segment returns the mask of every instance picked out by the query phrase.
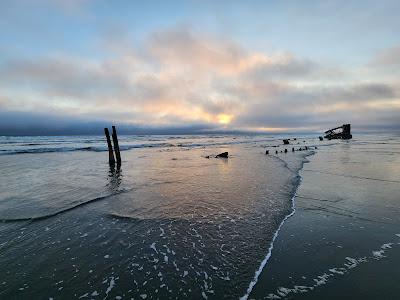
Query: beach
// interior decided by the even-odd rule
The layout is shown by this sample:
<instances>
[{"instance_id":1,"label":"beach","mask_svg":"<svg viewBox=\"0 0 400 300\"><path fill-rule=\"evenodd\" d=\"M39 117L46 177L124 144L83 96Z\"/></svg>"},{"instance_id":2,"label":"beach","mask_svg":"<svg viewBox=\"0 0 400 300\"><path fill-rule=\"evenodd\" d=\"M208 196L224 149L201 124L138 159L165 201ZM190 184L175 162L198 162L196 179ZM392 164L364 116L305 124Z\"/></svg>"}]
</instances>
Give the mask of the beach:
<instances>
[{"instance_id":1,"label":"beach","mask_svg":"<svg viewBox=\"0 0 400 300\"><path fill-rule=\"evenodd\" d=\"M99 136L73 137L1 137L0 159L2 181L0 187L0 266L3 271L0 277L0 298L86 299L200 299L337 298L347 293L365 298L386 295L389 300L399 294L394 281L399 275L395 267L399 259L398 200L400 195L399 181L400 137L393 135L360 135L349 141L319 141L317 134L301 135L288 146L282 145L282 139L289 136L255 135L144 136L120 136L122 168L108 166L105 138ZM214 158L218 153L229 151L229 158ZM292 147L298 149L302 146L303 151L290 152Z\"/></svg>"},{"instance_id":2,"label":"beach","mask_svg":"<svg viewBox=\"0 0 400 300\"><path fill-rule=\"evenodd\" d=\"M367 135L355 140L321 148L316 155L310 156L300 173L302 181L295 199L296 212L280 230L278 239L274 242L274 250L271 258L250 297L257 299L334 299L350 297L354 299L397 299L400 292L397 281L400 275L397 265L400 261L399 249L400 245L399 224L400 169L398 167L400 160L400 147L398 137Z\"/></svg>"}]
</instances>

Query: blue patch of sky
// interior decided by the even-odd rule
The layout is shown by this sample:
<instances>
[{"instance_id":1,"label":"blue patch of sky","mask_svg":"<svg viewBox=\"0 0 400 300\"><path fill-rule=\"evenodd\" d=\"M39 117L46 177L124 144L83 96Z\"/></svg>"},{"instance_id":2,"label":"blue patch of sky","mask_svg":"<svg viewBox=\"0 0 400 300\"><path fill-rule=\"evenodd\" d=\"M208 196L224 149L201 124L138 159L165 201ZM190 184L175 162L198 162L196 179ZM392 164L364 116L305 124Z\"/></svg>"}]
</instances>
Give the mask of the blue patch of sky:
<instances>
[{"instance_id":1,"label":"blue patch of sky","mask_svg":"<svg viewBox=\"0 0 400 300\"><path fill-rule=\"evenodd\" d=\"M60 53L85 56L94 58L103 56L100 42L102 34L111 28L121 28L136 43L140 43L151 32L173 28L177 26L190 27L197 31L210 33L220 37L233 40L251 51L276 52L286 51L299 56L319 61L331 61L338 64L355 65L367 62L378 50L394 46L400 43L400 19L397 15L400 8L399 1L386 1L382 2L368 1L177 1L84 1L81 7L73 10L44 1L7 1L0 6L0 17L1 56L17 56L34 57Z\"/></svg>"}]
</instances>

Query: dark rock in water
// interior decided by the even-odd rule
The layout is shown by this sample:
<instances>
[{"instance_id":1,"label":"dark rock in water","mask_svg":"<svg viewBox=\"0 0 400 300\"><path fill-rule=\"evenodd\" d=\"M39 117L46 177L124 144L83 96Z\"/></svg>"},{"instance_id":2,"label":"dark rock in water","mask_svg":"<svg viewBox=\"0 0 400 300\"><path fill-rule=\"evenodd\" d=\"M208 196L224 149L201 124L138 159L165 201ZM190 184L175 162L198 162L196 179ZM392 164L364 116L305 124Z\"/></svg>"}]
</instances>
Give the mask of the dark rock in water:
<instances>
[{"instance_id":1,"label":"dark rock in water","mask_svg":"<svg viewBox=\"0 0 400 300\"><path fill-rule=\"evenodd\" d=\"M224 152L222 153L221 153L217 155L216 154L216 158L228 158L228 152Z\"/></svg>"},{"instance_id":2,"label":"dark rock in water","mask_svg":"<svg viewBox=\"0 0 400 300\"><path fill-rule=\"evenodd\" d=\"M278 154L278 151L276 149L275 153Z\"/></svg>"},{"instance_id":3,"label":"dark rock in water","mask_svg":"<svg viewBox=\"0 0 400 300\"><path fill-rule=\"evenodd\" d=\"M323 137L321 136L319 136L319 140L322 141L323 141Z\"/></svg>"},{"instance_id":4,"label":"dark rock in water","mask_svg":"<svg viewBox=\"0 0 400 300\"><path fill-rule=\"evenodd\" d=\"M318 149L316 145L315 148L316 149Z\"/></svg>"},{"instance_id":5,"label":"dark rock in water","mask_svg":"<svg viewBox=\"0 0 400 300\"><path fill-rule=\"evenodd\" d=\"M208 159L211 157L208 155L206 156L204 157Z\"/></svg>"},{"instance_id":6,"label":"dark rock in water","mask_svg":"<svg viewBox=\"0 0 400 300\"><path fill-rule=\"evenodd\" d=\"M297 138L293 138L293 140L297 140Z\"/></svg>"},{"instance_id":7,"label":"dark rock in water","mask_svg":"<svg viewBox=\"0 0 400 300\"><path fill-rule=\"evenodd\" d=\"M308 148L309 147L305 146L305 150L308 150Z\"/></svg>"},{"instance_id":8,"label":"dark rock in water","mask_svg":"<svg viewBox=\"0 0 400 300\"><path fill-rule=\"evenodd\" d=\"M268 155L269 154L269 150L266 150L266 153L264 154Z\"/></svg>"},{"instance_id":9,"label":"dark rock in water","mask_svg":"<svg viewBox=\"0 0 400 300\"><path fill-rule=\"evenodd\" d=\"M286 148L284 151L286 154L288 152Z\"/></svg>"},{"instance_id":10,"label":"dark rock in water","mask_svg":"<svg viewBox=\"0 0 400 300\"><path fill-rule=\"evenodd\" d=\"M288 139L284 139L283 141L284 145L288 145L289 144L289 140Z\"/></svg>"},{"instance_id":11,"label":"dark rock in water","mask_svg":"<svg viewBox=\"0 0 400 300\"><path fill-rule=\"evenodd\" d=\"M295 150L293 146L292 151L293 153Z\"/></svg>"}]
</instances>

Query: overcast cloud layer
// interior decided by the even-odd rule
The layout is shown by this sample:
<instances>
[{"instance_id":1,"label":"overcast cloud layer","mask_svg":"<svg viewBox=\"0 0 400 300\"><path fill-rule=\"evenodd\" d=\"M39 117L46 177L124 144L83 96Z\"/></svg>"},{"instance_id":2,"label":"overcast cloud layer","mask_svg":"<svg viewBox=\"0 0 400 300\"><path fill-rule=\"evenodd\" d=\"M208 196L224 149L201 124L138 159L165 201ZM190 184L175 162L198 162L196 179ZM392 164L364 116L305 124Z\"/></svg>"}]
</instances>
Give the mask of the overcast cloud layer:
<instances>
[{"instance_id":1,"label":"overcast cloud layer","mask_svg":"<svg viewBox=\"0 0 400 300\"><path fill-rule=\"evenodd\" d=\"M219 26L198 26L195 16L190 22L190 10L176 20L161 13L159 17L168 20L167 24L154 19L130 20L123 10L109 6L105 15L93 7L103 2L77 1L37 2L29 18L24 18L22 8L28 9L32 2L1 3L0 60L0 134L66 134L95 133L105 125L115 123L133 133L185 133L239 130L265 132L318 131L350 121L356 128L375 130L381 129L396 130L400 129L400 31L398 41L389 38L391 30L382 25L382 32L388 32L388 45L372 44L368 53L361 48L341 59L321 40L317 50L298 54L295 49L281 48L279 44L269 47L248 43L235 31L223 30L224 35L218 30ZM137 31L138 24L155 23L152 27ZM214 15L212 6L207 2L204 14ZM110 18L107 14L120 14L123 21ZM155 7L138 7L144 14ZM40 30L49 26L59 26L52 31ZM289 21L277 18L276 26ZM80 23L82 35L72 23ZM60 44L53 36L57 31L60 35ZM219 14L233 20L229 12ZM315 38L323 34L315 27ZM259 28L252 35L260 34L263 30ZM352 44L347 39L344 48ZM57 15L50 18L49 11ZM374 16L377 21L384 16ZM357 50L357 40L353 45ZM251 10L251 2L247 8Z\"/></svg>"}]
</instances>

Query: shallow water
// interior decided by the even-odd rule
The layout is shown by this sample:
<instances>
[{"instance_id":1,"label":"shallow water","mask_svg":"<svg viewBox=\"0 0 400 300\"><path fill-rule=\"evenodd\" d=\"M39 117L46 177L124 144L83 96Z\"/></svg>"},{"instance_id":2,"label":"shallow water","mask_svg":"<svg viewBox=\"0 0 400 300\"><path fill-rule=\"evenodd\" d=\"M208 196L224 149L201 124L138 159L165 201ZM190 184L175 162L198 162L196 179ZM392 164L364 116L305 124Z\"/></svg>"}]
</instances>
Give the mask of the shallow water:
<instances>
[{"instance_id":1,"label":"shallow water","mask_svg":"<svg viewBox=\"0 0 400 300\"><path fill-rule=\"evenodd\" d=\"M261 136L226 136L164 137L121 137L121 144L130 150L122 152L123 161L121 169L109 168L106 153L99 143L105 143L101 137L55 137L26 138L8 138L1 146L3 153L0 158L2 180L0 184L0 227L0 297L5 298L116 298L237 298L246 294L256 272L268 253L272 238L284 217L292 212L292 198L299 182L298 171L309 151L265 156L265 147L269 146L271 152L283 147L274 148L270 146L281 144L281 137ZM296 146L315 143L315 136L307 136L297 142ZM229 150L230 159L204 158ZM136 146L155 142L160 144L150 147Z\"/></svg>"}]
</instances>

